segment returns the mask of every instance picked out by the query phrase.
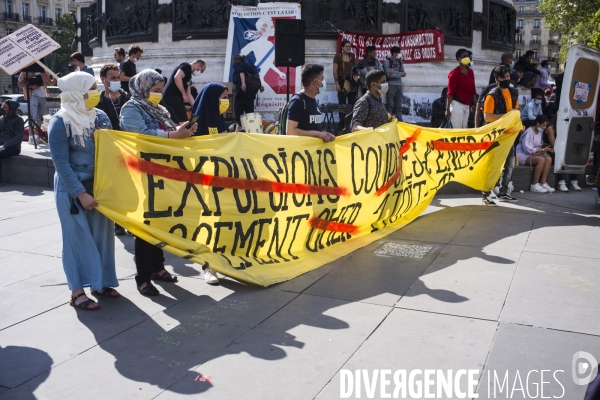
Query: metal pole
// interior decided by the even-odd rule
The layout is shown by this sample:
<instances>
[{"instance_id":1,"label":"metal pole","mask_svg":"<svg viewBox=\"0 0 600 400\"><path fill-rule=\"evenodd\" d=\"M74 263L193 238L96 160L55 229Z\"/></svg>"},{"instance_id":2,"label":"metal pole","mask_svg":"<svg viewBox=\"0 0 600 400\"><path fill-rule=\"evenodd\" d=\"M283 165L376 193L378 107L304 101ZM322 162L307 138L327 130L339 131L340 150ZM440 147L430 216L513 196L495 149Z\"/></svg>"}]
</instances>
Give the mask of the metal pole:
<instances>
[{"instance_id":1,"label":"metal pole","mask_svg":"<svg viewBox=\"0 0 600 400\"><path fill-rule=\"evenodd\" d=\"M287 69L286 75L287 85L287 90L286 88L287 96L287 101L289 104L290 96L290 68L288 64Z\"/></svg>"},{"instance_id":2,"label":"metal pole","mask_svg":"<svg viewBox=\"0 0 600 400\"><path fill-rule=\"evenodd\" d=\"M35 139L35 132L31 116L31 112L30 102L31 94L29 91L29 81L27 77L26 79L26 86L27 102L26 100L27 106L27 113L29 128L29 138L33 137L34 147L36 150L37 148L37 142ZM27 71L26 73L26 77L28 75Z\"/></svg>"}]
</instances>

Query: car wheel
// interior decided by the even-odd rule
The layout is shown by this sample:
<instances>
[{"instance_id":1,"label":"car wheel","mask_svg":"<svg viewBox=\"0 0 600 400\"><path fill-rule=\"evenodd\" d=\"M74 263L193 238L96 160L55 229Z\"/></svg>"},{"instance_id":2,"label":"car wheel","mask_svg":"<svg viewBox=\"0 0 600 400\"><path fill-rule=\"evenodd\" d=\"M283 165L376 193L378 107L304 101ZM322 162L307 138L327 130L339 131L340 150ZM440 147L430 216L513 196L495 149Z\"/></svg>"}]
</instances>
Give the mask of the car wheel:
<instances>
[{"instance_id":1,"label":"car wheel","mask_svg":"<svg viewBox=\"0 0 600 400\"><path fill-rule=\"evenodd\" d=\"M22 111L19 109L17 109L16 113L18 116L22 116Z\"/></svg>"}]
</instances>

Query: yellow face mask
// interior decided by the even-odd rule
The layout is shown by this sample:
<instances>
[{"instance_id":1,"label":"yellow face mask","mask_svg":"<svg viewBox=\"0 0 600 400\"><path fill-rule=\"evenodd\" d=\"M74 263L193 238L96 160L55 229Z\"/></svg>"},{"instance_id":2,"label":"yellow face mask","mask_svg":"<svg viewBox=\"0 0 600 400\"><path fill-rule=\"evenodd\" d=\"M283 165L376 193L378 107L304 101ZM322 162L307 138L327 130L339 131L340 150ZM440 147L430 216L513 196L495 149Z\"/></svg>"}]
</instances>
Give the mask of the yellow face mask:
<instances>
[{"instance_id":1,"label":"yellow face mask","mask_svg":"<svg viewBox=\"0 0 600 400\"><path fill-rule=\"evenodd\" d=\"M148 99L148 100L151 104L155 106L159 104L162 99L162 93L150 93Z\"/></svg>"},{"instance_id":2,"label":"yellow face mask","mask_svg":"<svg viewBox=\"0 0 600 400\"><path fill-rule=\"evenodd\" d=\"M220 99L219 110L220 114L222 114L227 111L227 110L229 107L229 100L227 99Z\"/></svg>"},{"instance_id":3,"label":"yellow face mask","mask_svg":"<svg viewBox=\"0 0 600 400\"><path fill-rule=\"evenodd\" d=\"M462 65L468 65L471 61L472 60L468 57L461 59L461 61L460 61Z\"/></svg>"},{"instance_id":4,"label":"yellow face mask","mask_svg":"<svg viewBox=\"0 0 600 400\"><path fill-rule=\"evenodd\" d=\"M99 104L101 98L100 93L96 90L92 90L87 93L88 97L88 98L84 100L85 102L86 107L91 110L92 109Z\"/></svg>"}]
</instances>

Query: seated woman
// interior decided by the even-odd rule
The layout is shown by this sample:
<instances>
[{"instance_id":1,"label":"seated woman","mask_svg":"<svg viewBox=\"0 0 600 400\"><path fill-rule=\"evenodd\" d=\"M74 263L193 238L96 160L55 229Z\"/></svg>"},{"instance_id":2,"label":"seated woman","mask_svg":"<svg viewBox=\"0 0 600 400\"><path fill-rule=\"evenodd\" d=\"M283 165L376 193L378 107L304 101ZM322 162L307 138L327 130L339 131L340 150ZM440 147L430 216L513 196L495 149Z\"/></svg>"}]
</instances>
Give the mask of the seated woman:
<instances>
[{"instance_id":1,"label":"seated woman","mask_svg":"<svg viewBox=\"0 0 600 400\"><path fill-rule=\"evenodd\" d=\"M548 125L548 117L541 115L535 118L534 124L525 131L521 137L516 149L516 154L519 158L519 164L535 167L533 173L533 179L530 190L537 193L551 193L556 190L549 186L546 181L551 168L552 158L546 153L555 151L548 145L542 148L542 141L543 133Z\"/></svg>"},{"instance_id":2,"label":"seated woman","mask_svg":"<svg viewBox=\"0 0 600 400\"><path fill-rule=\"evenodd\" d=\"M192 110L194 115L199 115L198 124L198 129L194 135L199 136L222 133L227 131L227 127L224 119L222 115L229 107L228 93L227 88L223 85L215 82L211 82L204 86L196 98Z\"/></svg>"},{"instance_id":3,"label":"seated woman","mask_svg":"<svg viewBox=\"0 0 600 400\"><path fill-rule=\"evenodd\" d=\"M69 288L72 292L70 305L81 310L94 311L100 308L98 304L85 296L84 287L91 287L92 295L113 298L119 297L119 293L110 287L118 286L115 267L114 223L95 209L98 205L92 194L95 163L95 145L93 136L96 129L112 129L110 121L105 113L94 108L100 100L95 77L85 72L75 72L58 79L58 85L61 90L61 108L52 118L49 123L49 144L56 171L54 178L54 186L55 200L61 225L63 242L62 261Z\"/></svg>"},{"instance_id":4,"label":"seated woman","mask_svg":"<svg viewBox=\"0 0 600 400\"><path fill-rule=\"evenodd\" d=\"M120 116L120 123L122 130L142 134L176 139L190 137L198 127L195 123L190 129L186 129L187 121L178 126L171 120L169 114L165 108L159 104L162 98L162 92L164 85L164 81L161 75L152 69L146 69L132 77L129 83L131 98L122 108ZM176 282L178 278L168 273L164 268L164 258L162 249L136 237L134 250L137 273L136 280L138 291L144 296L158 296L161 292L152 284L151 279L169 282ZM204 267L206 278L208 268ZM209 275L213 275L211 270Z\"/></svg>"},{"instance_id":5,"label":"seated woman","mask_svg":"<svg viewBox=\"0 0 600 400\"><path fill-rule=\"evenodd\" d=\"M544 96L543 92L539 89L531 89L531 98L523 108L521 111L521 119L524 126L528 128L534 124L536 117L543 114L543 102Z\"/></svg>"},{"instance_id":6,"label":"seated woman","mask_svg":"<svg viewBox=\"0 0 600 400\"><path fill-rule=\"evenodd\" d=\"M11 100L6 100L2 106L3 115L0 119L0 183L1 185L2 159L20 154L21 148L21 143L23 139L24 131L24 123L22 118L16 114L19 107L19 103Z\"/></svg>"}]
</instances>

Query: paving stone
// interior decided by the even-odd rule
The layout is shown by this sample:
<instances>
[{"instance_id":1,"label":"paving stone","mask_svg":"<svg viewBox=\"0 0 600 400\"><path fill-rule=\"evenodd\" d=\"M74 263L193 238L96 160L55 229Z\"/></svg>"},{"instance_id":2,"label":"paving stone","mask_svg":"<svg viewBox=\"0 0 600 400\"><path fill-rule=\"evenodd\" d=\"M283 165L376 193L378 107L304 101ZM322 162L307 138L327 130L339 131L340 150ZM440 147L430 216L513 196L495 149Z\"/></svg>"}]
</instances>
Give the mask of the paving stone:
<instances>
[{"instance_id":1,"label":"paving stone","mask_svg":"<svg viewBox=\"0 0 600 400\"><path fill-rule=\"evenodd\" d=\"M11 218L0 221L0 237L7 236L55 224L58 222L58 216L56 212L48 212L38 216L38 213L26 215L19 218Z\"/></svg>"},{"instance_id":2,"label":"paving stone","mask_svg":"<svg viewBox=\"0 0 600 400\"><path fill-rule=\"evenodd\" d=\"M45 253L51 253L50 249L44 249L51 244L60 253L62 249L62 234L59 222L54 224L2 237L0 241L0 249L22 252L29 252L34 251L40 255L43 248Z\"/></svg>"},{"instance_id":3,"label":"paving stone","mask_svg":"<svg viewBox=\"0 0 600 400\"><path fill-rule=\"evenodd\" d=\"M117 393L122 399L152 399L166 389L176 391L175 383L187 375L196 367L214 357L231 344L298 295L279 291L248 288L242 289L227 297L216 300L208 296L199 296L185 301L154 316L108 340L98 341L99 345L52 369L51 380L44 382L35 393L39 398L60 399L80 398L82 393L91 393L99 397ZM81 323L94 333L94 319L87 316ZM205 390L201 385L193 385L192 390L196 394ZM79 379L73 379L73 371L85 371ZM31 384L38 384L37 380L33 379ZM86 314L98 314L102 311Z\"/></svg>"},{"instance_id":4,"label":"paving stone","mask_svg":"<svg viewBox=\"0 0 600 400\"><path fill-rule=\"evenodd\" d=\"M597 258L600 245L600 227L597 220L593 219L571 219L543 217L536 217L531 233L524 251L546 254L552 254L582 257Z\"/></svg>"},{"instance_id":5,"label":"paving stone","mask_svg":"<svg viewBox=\"0 0 600 400\"><path fill-rule=\"evenodd\" d=\"M581 258L570 256L562 256L524 252L522 256L501 317L502 322L511 322L548 328L598 335L600 331L600 322L596 305L600 303L600 277L598 273L598 259Z\"/></svg>"},{"instance_id":6,"label":"paving stone","mask_svg":"<svg viewBox=\"0 0 600 400\"><path fill-rule=\"evenodd\" d=\"M389 311L387 307L300 295L270 318L223 350L217 357L203 364L161 395L157 399L176 399L203 390L202 399L312 399L386 316ZM194 378L200 374L212 376L211 383L195 382Z\"/></svg>"},{"instance_id":7,"label":"paving stone","mask_svg":"<svg viewBox=\"0 0 600 400\"><path fill-rule=\"evenodd\" d=\"M401 239L421 241L426 242L449 243L452 239L463 227L467 222L478 210L473 209L463 210L451 208L445 208L432 213L420 216L413 222L407 226L389 235L388 238L393 239Z\"/></svg>"},{"instance_id":8,"label":"paving stone","mask_svg":"<svg viewBox=\"0 0 600 400\"><path fill-rule=\"evenodd\" d=\"M511 284L521 252L515 251L507 251L499 249L489 249L485 250L475 247L448 245L438 256L435 260L415 282L397 304L397 307L498 321L499 317Z\"/></svg>"},{"instance_id":9,"label":"paving stone","mask_svg":"<svg viewBox=\"0 0 600 400\"><path fill-rule=\"evenodd\" d=\"M62 271L62 261L60 258L24 253L12 253L12 255L3 258L0 264L0 274L2 277L2 282L0 286L8 286L17 282L25 280L45 273L58 268Z\"/></svg>"},{"instance_id":10,"label":"paving stone","mask_svg":"<svg viewBox=\"0 0 600 400\"><path fill-rule=\"evenodd\" d=\"M451 370L455 372L462 369L482 371L497 326L496 322L407 310L394 309L378 328L341 368L348 371L366 370L371 378L375 370L389 369L393 372L405 369L407 380L411 371L431 369L444 371ZM341 372L338 372L317 397L317 399L340 399ZM468 379L464 375L461 380L461 388L466 389ZM361 386L361 398L366 398L364 382ZM380 385L377 385L377 392L374 398L380 398ZM355 389L351 398L359 398ZM387 393L392 393L394 386L393 382Z\"/></svg>"},{"instance_id":11,"label":"paving stone","mask_svg":"<svg viewBox=\"0 0 600 400\"><path fill-rule=\"evenodd\" d=\"M533 224L534 217L530 215L507 213L502 214L501 220L496 214L482 211L473 216L464 227L452 240L450 244L464 245L469 246L486 248L497 248L520 251L525 247L530 230Z\"/></svg>"},{"instance_id":12,"label":"paving stone","mask_svg":"<svg viewBox=\"0 0 600 400\"><path fill-rule=\"evenodd\" d=\"M583 399L587 385L576 385L572 377L574 360L579 366L579 358L573 359L575 353L583 351L597 358L600 354L600 337L520 325L502 323L499 327L478 389L479 397L484 399L503 398L544 398ZM588 374L577 374L577 378L583 378Z\"/></svg>"},{"instance_id":13,"label":"paving stone","mask_svg":"<svg viewBox=\"0 0 600 400\"><path fill-rule=\"evenodd\" d=\"M434 257L441 250L441 246L433 243L411 242L384 239L373 243L356 252L341 265L305 291L304 293L319 296L393 306L431 262ZM431 249L429 255L419 258L404 257L389 255L376 255L376 251L389 243L394 244L410 244L417 247L426 247Z\"/></svg>"}]
</instances>

